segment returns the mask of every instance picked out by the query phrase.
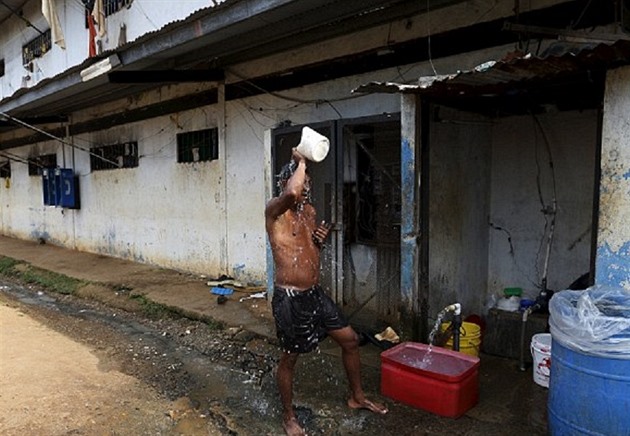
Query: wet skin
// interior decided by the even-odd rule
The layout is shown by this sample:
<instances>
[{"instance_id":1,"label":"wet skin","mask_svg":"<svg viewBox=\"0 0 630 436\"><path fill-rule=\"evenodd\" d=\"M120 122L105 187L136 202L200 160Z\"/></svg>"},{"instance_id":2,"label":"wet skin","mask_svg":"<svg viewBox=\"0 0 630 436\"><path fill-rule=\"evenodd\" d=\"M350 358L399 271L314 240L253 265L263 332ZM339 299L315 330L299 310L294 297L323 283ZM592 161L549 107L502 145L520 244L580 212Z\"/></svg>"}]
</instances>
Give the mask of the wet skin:
<instances>
[{"instance_id":1,"label":"wet skin","mask_svg":"<svg viewBox=\"0 0 630 436\"><path fill-rule=\"evenodd\" d=\"M319 284L320 252L332 226L323 221L317 224L315 208L309 203L310 178L306 173L306 160L293 148L293 159L297 164L295 171L283 187L282 193L268 202L265 212L266 227L274 259L275 269L275 285L282 288L303 291ZM342 359L351 389L351 396L348 400L348 406L353 409L367 409L380 415L388 412L383 405L367 400L361 386L359 347L359 338L351 326L327 332L342 348ZM292 391L294 368L299 354L283 352L278 366L277 377L283 409L283 427L287 435L301 435L305 434L295 416L292 405Z\"/></svg>"}]
</instances>

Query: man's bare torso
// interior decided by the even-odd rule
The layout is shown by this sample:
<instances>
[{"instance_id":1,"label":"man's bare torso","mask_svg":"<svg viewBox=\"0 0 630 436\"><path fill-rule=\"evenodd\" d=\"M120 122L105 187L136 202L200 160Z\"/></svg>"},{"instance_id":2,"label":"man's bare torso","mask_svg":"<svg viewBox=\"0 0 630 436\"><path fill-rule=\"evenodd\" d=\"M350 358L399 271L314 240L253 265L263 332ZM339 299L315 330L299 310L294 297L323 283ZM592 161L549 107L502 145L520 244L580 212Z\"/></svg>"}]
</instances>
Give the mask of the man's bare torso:
<instances>
[{"instance_id":1,"label":"man's bare torso","mask_svg":"<svg viewBox=\"0 0 630 436\"><path fill-rule=\"evenodd\" d=\"M266 224L276 268L275 275L275 284L280 287L299 290L305 290L319 283L320 256L319 249L313 241L313 234L316 228L315 211L311 204L305 204L303 211L288 210L274 220L269 218Z\"/></svg>"}]
</instances>

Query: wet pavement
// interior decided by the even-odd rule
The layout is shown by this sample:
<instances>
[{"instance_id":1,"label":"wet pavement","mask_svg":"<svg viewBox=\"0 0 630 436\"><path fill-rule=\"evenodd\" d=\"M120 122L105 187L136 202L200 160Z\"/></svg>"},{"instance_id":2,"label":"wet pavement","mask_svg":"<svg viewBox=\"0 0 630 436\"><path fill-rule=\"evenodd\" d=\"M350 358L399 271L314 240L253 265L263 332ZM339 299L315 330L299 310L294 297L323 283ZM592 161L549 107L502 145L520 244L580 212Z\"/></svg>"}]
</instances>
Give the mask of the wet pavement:
<instances>
[{"instance_id":1,"label":"wet pavement","mask_svg":"<svg viewBox=\"0 0 630 436\"><path fill-rule=\"evenodd\" d=\"M40 268L101 285L112 292L126 287L150 300L176 308L190 319L189 325L211 318L223 322L227 327L217 345L230 358L212 358L207 349L198 350L190 343L178 352L186 354L187 375L197 386L189 386L191 399L203 409L226 421L226 434L277 434L281 433L279 403L273 374L278 355L269 307L265 300L238 301L239 294L224 304L217 304L217 298L209 292L205 277L197 277L103 256L67 250L47 244L43 245L0 236L0 254ZM298 417L310 434L335 435L365 434L370 435L506 435L547 435L546 403L548 390L533 383L531 366L527 371L520 371L518 361L482 354L478 377L480 391L478 404L457 419L446 418L402 404L380 395L381 349L372 344L361 347L364 387L370 396L387 404L390 410L387 416L377 416L366 411L352 411L346 407L347 385L337 345L328 340L322 343L319 351L301 357L296 368L295 399ZM131 329L139 330L144 338L155 334L156 345L167 328L159 325L153 333L134 324L125 324ZM40 295L43 304L51 304L50 297ZM209 348L206 331L204 348ZM194 331L185 340L192 340Z\"/></svg>"}]
</instances>

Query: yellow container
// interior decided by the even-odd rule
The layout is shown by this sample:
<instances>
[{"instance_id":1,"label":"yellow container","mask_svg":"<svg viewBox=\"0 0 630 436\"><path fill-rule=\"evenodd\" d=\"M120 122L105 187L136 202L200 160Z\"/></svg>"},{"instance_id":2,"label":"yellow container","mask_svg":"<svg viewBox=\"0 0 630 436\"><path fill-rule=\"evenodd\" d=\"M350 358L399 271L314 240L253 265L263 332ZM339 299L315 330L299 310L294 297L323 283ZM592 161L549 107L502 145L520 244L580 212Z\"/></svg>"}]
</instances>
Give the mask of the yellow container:
<instances>
[{"instance_id":1,"label":"yellow container","mask_svg":"<svg viewBox=\"0 0 630 436\"><path fill-rule=\"evenodd\" d=\"M463 322L460 328L460 344L459 351L465 354L478 357L479 355L481 340L481 329L479 325L468 322ZM453 338L452 334L444 346L444 348L451 349L453 348ZM445 322L441 324L441 331L443 332L450 327L451 322Z\"/></svg>"}]
</instances>

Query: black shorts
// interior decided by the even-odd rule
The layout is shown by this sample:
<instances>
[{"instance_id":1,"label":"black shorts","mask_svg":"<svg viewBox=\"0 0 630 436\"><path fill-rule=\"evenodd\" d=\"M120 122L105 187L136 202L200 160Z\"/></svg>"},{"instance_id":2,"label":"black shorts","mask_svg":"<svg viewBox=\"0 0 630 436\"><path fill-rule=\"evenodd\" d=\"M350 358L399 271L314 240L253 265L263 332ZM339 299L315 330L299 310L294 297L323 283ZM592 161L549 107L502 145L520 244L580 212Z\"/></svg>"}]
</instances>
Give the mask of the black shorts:
<instances>
[{"instance_id":1,"label":"black shorts","mask_svg":"<svg viewBox=\"0 0 630 436\"><path fill-rule=\"evenodd\" d=\"M348 322L330 297L325 294L319 285L304 291L295 291L282 288L275 288L272 303L273 313L276 325L277 334L282 350L291 353L306 353L312 351L318 346L319 342L327 336L327 332L348 326Z\"/></svg>"}]
</instances>

